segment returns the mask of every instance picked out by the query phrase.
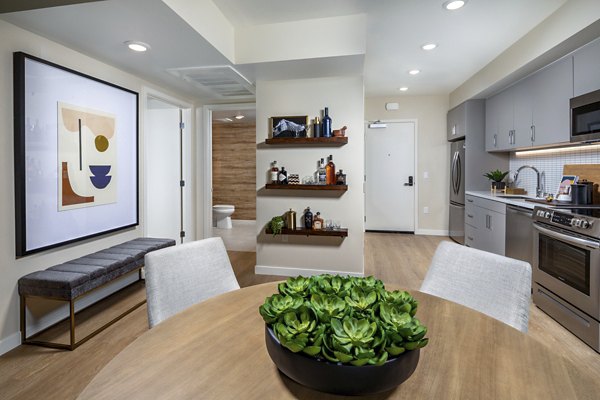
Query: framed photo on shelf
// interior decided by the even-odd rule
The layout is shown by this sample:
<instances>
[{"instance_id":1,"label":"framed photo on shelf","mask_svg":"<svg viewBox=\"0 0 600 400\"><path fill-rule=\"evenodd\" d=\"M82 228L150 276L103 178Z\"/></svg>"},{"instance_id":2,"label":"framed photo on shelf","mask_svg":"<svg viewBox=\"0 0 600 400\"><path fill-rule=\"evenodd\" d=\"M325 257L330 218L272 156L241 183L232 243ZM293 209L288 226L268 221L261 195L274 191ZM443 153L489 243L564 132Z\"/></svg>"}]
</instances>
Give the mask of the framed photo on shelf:
<instances>
[{"instance_id":1,"label":"framed photo on shelf","mask_svg":"<svg viewBox=\"0 0 600 400\"><path fill-rule=\"evenodd\" d=\"M21 52L13 54L14 70L14 116L15 126L14 139L16 256L18 257L138 225L138 93Z\"/></svg>"},{"instance_id":2,"label":"framed photo on shelf","mask_svg":"<svg viewBox=\"0 0 600 400\"><path fill-rule=\"evenodd\" d=\"M270 126L272 138L304 138L308 136L309 124L309 119L307 115L302 116L283 116L271 117L269 126Z\"/></svg>"}]
</instances>

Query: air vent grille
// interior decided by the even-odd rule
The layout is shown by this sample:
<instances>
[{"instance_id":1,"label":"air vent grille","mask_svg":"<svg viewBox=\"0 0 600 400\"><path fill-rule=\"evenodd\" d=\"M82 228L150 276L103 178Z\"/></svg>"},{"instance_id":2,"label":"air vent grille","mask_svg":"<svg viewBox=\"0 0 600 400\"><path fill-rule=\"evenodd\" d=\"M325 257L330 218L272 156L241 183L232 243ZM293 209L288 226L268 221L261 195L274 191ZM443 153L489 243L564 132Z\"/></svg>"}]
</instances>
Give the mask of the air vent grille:
<instances>
[{"instance_id":1,"label":"air vent grille","mask_svg":"<svg viewBox=\"0 0 600 400\"><path fill-rule=\"evenodd\" d=\"M237 99L254 97L255 92L254 85L247 79L231 66L226 65L224 66L196 67L173 69L167 70L171 73L200 88L207 90L219 98L224 99Z\"/></svg>"}]
</instances>

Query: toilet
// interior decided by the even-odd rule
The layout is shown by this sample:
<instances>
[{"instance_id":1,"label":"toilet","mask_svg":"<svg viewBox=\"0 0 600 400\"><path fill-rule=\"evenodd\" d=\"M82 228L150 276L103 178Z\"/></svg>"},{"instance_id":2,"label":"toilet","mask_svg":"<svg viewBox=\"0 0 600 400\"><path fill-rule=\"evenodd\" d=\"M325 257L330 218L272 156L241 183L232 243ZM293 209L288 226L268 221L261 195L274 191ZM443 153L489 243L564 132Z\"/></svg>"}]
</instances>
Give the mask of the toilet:
<instances>
[{"instance_id":1,"label":"toilet","mask_svg":"<svg viewBox=\"0 0 600 400\"><path fill-rule=\"evenodd\" d=\"M235 210L234 205L213 205L213 226L218 228L225 229L231 229L232 225L231 216Z\"/></svg>"}]
</instances>

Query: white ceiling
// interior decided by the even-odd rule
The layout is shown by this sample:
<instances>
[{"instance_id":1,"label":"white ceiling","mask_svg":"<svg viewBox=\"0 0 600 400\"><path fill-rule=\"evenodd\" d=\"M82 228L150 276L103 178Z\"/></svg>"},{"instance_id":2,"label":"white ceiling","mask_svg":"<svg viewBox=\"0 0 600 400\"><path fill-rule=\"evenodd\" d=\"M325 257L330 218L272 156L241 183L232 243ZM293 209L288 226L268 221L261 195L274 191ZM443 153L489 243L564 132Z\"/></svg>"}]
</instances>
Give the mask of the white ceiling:
<instances>
[{"instance_id":1,"label":"white ceiling","mask_svg":"<svg viewBox=\"0 0 600 400\"><path fill-rule=\"evenodd\" d=\"M213 0L236 28L271 23L366 13L367 17L367 51L365 57L350 58L347 64L341 65L332 59L305 60L297 62L250 64L234 66L249 79L280 79L353 74L364 69L366 96L400 95L399 86L409 86L406 95L449 93L465 81L561 6L567 0L470 0L464 8L452 13L442 8L442 0ZM209 92L193 87L170 73L166 69L231 64L221 54L160 0L109 0L104 1L3 14L1 18L130 72L205 101L216 100ZM152 50L142 54L131 53L123 46L125 40L139 40L151 44ZM419 47L426 42L435 42L440 46L431 52L425 52ZM411 77L406 71L413 68L421 69L421 74Z\"/></svg>"}]
</instances>

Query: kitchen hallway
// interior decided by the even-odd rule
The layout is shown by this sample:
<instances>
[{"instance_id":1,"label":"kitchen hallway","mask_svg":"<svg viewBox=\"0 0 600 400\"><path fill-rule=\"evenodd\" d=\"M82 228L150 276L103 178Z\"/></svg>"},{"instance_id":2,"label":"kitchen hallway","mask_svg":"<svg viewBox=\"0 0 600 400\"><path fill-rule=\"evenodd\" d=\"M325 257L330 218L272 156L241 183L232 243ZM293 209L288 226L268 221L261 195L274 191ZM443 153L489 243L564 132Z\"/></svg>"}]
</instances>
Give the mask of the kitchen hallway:
<instances>
[{"instance_id":1,"label":"kitchen hallway","mask_svg":"<svg viewBox=\"0 0 600 400\"><path fill-rule=\"evenodd\" d=\"M0 400L41 398L48 399L75 399L99 371L125 347L148 329L146 306L142 306L73 352L55 350L33 346L21 346L0 357ZM365 233L365 275L373 275L390 285L398 285L409 290L419 289L435 250L440 241L450 240L446 237L378 233ZM585 369L593 379L600 380L600 356L594 351L538 309L532 304L529 322L529 335L538 340ZM78 317L82 335L87 329L92 329L144 297L145 293L143 284L138 284L128 289L121 291L84 311ZM277 276L255 275L254 269L256 253L231 251L229 256L239 283L243 287L283 279ZM47 333L60 337L64 333L56 331ZM527 388L523 388L523 398L527 398Z\"/></svg>"}]
</instances>

